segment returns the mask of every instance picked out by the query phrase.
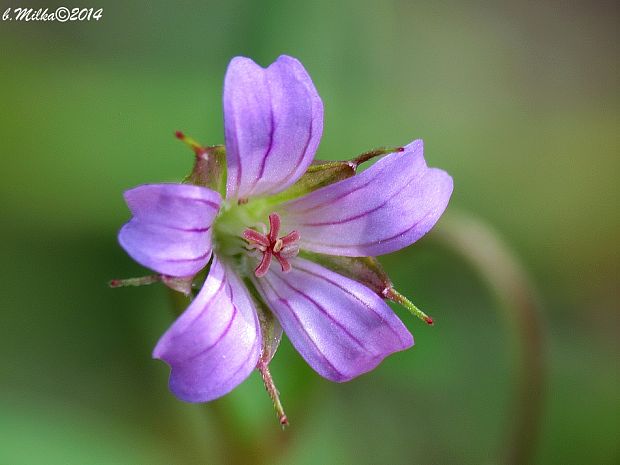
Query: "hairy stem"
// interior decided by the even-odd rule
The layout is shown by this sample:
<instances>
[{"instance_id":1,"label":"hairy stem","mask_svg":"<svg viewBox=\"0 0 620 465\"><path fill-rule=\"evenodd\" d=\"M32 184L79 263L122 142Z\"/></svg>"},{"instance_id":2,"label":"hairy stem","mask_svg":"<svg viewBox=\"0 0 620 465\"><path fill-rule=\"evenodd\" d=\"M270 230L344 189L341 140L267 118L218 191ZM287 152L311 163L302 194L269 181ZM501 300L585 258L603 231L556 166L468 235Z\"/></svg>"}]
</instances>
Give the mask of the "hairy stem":
<instances>
[{"instance_id":1,"label":"hairy stem","mask_svg":"<svg viewBox=\"0 0 620 465\"><path fill-rule=\"evenodd\" d=\"M268 364L261 360L259 360L257 368L260 373L267 392L273 403L275 411L278 417L278 420L283 428L289 425L287 417L279 397L279 393L276 387L269 369Z\"/></svg>"},{"instance_id":2,"label":"hairy stem","mask_svg":"<svg viewBox=\"0 0 620 465\"><path fill-rule=\"evenodd\" d=\"M408 298L401 294L392 287L391 287L384 290L383 296L389 300L399 304L403 306L414 316L420 319L426 323L431 326L435 323L432 318L422 311L412 302Z\"/></svg>"}]
</instances>

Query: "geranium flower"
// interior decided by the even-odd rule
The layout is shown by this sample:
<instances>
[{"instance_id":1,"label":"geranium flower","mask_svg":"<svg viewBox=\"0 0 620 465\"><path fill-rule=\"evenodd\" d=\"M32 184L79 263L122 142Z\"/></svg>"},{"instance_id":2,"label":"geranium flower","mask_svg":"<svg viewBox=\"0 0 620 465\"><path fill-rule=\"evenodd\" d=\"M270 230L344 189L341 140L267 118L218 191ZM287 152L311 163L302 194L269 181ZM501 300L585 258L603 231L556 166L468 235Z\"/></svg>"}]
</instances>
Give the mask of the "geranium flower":
<instances>
[{"instance_id":1,"label":"geranium flower","mask_svg":"<svg viewBox=\"0 0 620 465\"><path fill-rule=\"evenodd\" d=\"M371 257L392 252L412 244L432 228L446 207L452 191L452 179L444 171L426 166L420 139L392 152L361 173L341 180L311 184L312 177L302 177L308 171L325 173L319 165L311 165L323 131L323 104L304 67L294 58L282 56L265 70L247 58L235 57L228 67L223 88L226 169L225 196L217 192L217 182L209 182L142 185L124 193L133 217L119 232L119 242L132 258L170 280L190 280L210 263L208 274L197 296L157 343L152 355L171 366L170 388L177 397L190 402L207 402L228 393L258 367L265 368L277 346L282 328L305 361L322 376L336 382L347 381L375 368L387 355L413 346L413 337L383 299L397 296L386 277L377 287L366 276L371 268L354 258L339 262L343 273L335 272L329 257ZM190 181L200 180L200 169L211 180L206 165L197 166ZM277 319L269 327L262 323L270 318L270 312ZM205 148L196 154L215 156ZM265 327L272 332L267 338Z\"/></svg>"}]
</instances>

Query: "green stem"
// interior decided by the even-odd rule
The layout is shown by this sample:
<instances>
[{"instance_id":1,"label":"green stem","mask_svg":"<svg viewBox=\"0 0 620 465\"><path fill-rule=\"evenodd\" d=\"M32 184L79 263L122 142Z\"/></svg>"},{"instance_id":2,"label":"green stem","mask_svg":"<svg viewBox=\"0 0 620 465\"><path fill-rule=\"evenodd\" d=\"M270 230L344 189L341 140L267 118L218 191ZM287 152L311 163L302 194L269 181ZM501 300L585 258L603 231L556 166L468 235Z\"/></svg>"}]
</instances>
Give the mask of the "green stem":
<instances>
[{"instance_id":1,"label":"green stem","mask_svg":"<svg viewBox=\"0 0 620 465\"><path fill-rule=\"evenodd\" d=\"M526 273L517 259L491 228L483 222L465 214L450 213L444 216L434 232L433 237L462 256L476 268L498 299L509 329L513 333L517 356L517 364L515 401L512 414L507 416L510 420L510 430L504 450L505 458L500 462L510 465L519 465L532 463L536 450L544 399L545 377L545 367L544 334L539 301Z\"/></svg>"}]
</instances>

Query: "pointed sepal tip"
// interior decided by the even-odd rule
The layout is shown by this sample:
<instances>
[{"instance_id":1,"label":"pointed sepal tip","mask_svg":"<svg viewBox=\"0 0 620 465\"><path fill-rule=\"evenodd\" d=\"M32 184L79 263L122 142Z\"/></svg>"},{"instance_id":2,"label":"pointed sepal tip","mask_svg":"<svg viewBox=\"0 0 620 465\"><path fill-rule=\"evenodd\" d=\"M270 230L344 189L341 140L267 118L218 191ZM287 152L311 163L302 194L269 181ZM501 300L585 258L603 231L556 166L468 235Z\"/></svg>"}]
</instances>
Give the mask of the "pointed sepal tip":
<instances>
[{"instance_id":1,"label":"pointed sepal tip","mask_svg":"<svg viewBox=\"0 0 620 465\"><path fill-rule=\"evenodd\" d=\"M195 140L179 130L175 131L175 137L180 140L191 148L197 156L204 155L208 150L200 144Z\"/></svg>"},{"instance_id":2,"label":"pointed sepal tip","mask_svg":"<svg viewBox=\"0 0 620 465\"><path fill-rule=\"evenodd\" d=\"M283 429L289 425L288 418L285 412L279 397L279 393L276 387L268 366L269 365L262 360L258 361L257 368L260 373L267 392L272 401L279 423Z\"/></svg>"},{"instance_id":3,"label":"pointed sepal tip","mask_svg":"<svg viewBox=\"0 0 620 465\"><path fill-rule=\"evenodd\" d=\"M413 315L420 319L426 323L430 326L434 326L434 322L433 318L432 318L422 311L414 304L408 298L401 294L392 287L387 287L383 292L384 297L389 300L399 304L406 308Z\"/></svg>"}]
</instances>

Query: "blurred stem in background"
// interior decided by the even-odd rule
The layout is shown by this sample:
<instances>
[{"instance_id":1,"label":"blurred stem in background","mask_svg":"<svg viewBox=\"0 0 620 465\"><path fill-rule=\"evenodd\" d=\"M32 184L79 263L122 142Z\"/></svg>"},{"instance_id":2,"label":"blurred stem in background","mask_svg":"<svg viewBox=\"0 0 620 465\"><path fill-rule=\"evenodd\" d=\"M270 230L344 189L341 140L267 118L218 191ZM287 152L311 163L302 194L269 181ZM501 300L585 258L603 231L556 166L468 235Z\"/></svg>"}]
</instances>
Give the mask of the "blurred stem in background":
<instances>
[{"instance_id":1,"label":"blurred stem in background","mask_svg":"<svg viewBox=\"0 0 620 465\"><path fill-rule=\"evenodd\" d=\"M516 360L514 411L505 417L511 419L505 444L498 462L509 465L521 465L533 463L542 413L545 382L545 358L541 314L536 294L525 272L518 261L490 226L468 214L448 212L435 228L431 237L443 246L453 250L474 266L499 301L498 309L503 311ZM228 464L269 463L282 456L286 444L290 444L295 430L291 427L284 433L274 424L257 430L257 436L244 441L240 438L233 418L224 410L218 401L208 404L209 413L214 416L219 426L224 457ZM171 291L173 309L178 316L191 301L178 292Z\"/></svg>"},{"instance_id":2,"label":"blurred stem in background","mask_svg":"<svg viewBox=\"0 0 620 465\"><path fill-rule=\"evenodd\" d=\"M475 267L500 302L497 310L503 310L503 316L506 322L516 360L514 411L505 416L512 423L508 426L508 435L499 462L510 465L531 464L534 460L543 410L545 383L545 358L544 335L539 301L532 285L520 263L490 226L468 214L448 212L438 224L431 236L444 246L455 251Z\"/></svg>"}]
</instances>

